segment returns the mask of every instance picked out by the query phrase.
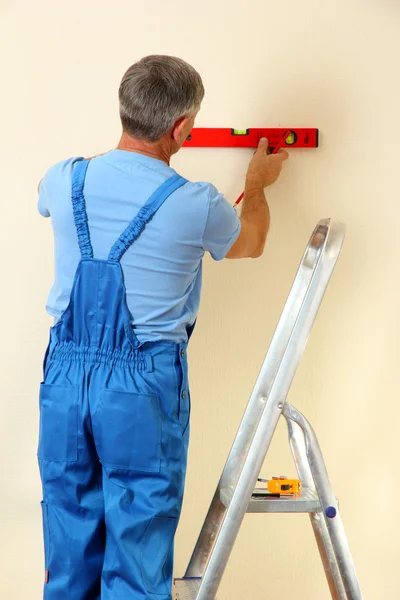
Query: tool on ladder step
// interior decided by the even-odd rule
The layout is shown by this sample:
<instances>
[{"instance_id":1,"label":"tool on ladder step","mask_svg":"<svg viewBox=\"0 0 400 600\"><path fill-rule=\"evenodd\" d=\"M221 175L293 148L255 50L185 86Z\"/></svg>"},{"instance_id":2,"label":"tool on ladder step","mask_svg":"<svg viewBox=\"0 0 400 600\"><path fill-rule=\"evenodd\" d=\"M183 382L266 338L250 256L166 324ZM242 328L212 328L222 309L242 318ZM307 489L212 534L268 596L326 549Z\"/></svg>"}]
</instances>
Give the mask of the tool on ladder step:
<instances>
[{"instance_id":1,"label":"tool on ladder step","mask_svg":"<svg viewBox=\"0 0 400 600\"><path fill-rule=\"evenodd\" d=\"M281 476L279 477L274 477L270 480L258 478L258 482L267 484L264 486L260 486L256 487L253 493L253 496L266 496L271 495L275 496L286 495L298 495L301 491L301 481L298 479L289 479L285 476Z\"/></svg>"},{"instance_id":2,"label":"tool on ladder step","mask_svg":"<svg viewBox=\"0 0 400 600\"><path fill-rule=\"evenodd\" d=\"M362 595L335 496L332 489L323 457L316 435L311 425L301 412L287 402L288 393L341 249L344 238L345 229L342 224L326 219L319 222L311 237L252 393L185 574L184 578L175 580L176 600L214 600L239 530L246 513L308 513L315 535L332 598L336 600L362 600ZM254 491L278 422L282 415L286 418L290 445L299 480L273 479L277 486L282 482L279 498L272 494L262 498L254 496ZM285 481L299 482L299 494L287 494Z\"/></svg>"}]
</instances>

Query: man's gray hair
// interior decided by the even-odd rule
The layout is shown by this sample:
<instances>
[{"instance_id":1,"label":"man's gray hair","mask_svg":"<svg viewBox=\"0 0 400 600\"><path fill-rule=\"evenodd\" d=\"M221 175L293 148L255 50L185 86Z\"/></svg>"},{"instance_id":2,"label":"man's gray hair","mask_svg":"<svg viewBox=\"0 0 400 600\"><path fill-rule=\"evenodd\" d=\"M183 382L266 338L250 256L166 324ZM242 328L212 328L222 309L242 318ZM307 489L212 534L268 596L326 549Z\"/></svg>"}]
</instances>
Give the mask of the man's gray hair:
<instances>
[{"instance_id":1,"label":"man's gray hair","mask_svg":"<svg viewBox=\"0 0 400 600\"><path fill-rule=\"evenodd\" d=\"M170 130L178 119L185 116L190 117L198 111L204 96L204 89L201 77L193 67L181 59L175 57L160 55L152 55L144 58L130 67L122 79L119 90L120 114L123 129L130 135L135 138L152 142L157 141Z\"/></svg>"}]
</instances>

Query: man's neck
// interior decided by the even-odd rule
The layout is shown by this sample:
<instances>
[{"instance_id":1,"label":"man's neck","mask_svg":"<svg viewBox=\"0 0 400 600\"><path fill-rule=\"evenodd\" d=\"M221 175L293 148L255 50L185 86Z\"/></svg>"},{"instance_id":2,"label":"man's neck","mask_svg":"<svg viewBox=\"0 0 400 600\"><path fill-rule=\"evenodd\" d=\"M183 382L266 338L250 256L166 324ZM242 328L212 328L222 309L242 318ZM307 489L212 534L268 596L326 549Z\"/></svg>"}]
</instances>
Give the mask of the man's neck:
<instances>
[{"instance_id":1,"label":"man's neck","mask_svg":"<svg viewBox=\"0 0 400 600\"><path fill-rule=\"evenodd\" d=\"M170 145L167 140L163 138L160 140L154 143L144 141L133 138L125 132L123 132L120 140L117 149L127 151L139 153L165 162L168 166L170 165L171 151Z\"/></svg>"}]
</instances>

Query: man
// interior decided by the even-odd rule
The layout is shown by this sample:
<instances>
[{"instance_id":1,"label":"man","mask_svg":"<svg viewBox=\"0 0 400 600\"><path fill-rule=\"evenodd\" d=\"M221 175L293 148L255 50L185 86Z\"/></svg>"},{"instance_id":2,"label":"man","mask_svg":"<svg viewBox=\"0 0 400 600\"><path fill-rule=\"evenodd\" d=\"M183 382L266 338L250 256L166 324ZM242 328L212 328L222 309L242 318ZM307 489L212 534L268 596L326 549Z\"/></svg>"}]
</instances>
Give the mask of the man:
<instances>
[{"instance_id":1,"label":"man","mask_svg":"<svg viewBox=\"0 0 400 600\"><path fill-rule=\"evenodd\" d=\"M38 454L43 488L43 514L46 572L44 598L50 600L137 600L147 598L170 599L173 563L173 542L182 504L189 432L190 395L188 382L187 347L199 307L202 259L207 250L215 260L261 256L269 227L269 212L263 189L277 179L287 154L267 155L267 140L262 140L248 168L241 218L212 184L186 182L168 164L190 133L205 93L199 73L181 59L165 56L149 56L132 66L122 78L119 94L123 134L116 149L90 160L75 157L53 166L40 183L39 213L52 217L55 243L55 280L46 309L56 319L45 360L40 396L40 434Z\"/></svg>"}]
</instances>

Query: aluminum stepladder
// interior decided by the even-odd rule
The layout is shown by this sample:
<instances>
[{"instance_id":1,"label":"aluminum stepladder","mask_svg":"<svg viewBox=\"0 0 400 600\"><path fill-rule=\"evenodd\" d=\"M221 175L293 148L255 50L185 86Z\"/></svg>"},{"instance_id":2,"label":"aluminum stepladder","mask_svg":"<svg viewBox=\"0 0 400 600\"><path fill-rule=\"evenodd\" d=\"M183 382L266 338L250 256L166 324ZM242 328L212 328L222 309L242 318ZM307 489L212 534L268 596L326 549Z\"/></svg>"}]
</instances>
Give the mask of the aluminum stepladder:
<instances>
[{"instance_id":1,"label":"aluminum stepladder","mask_svg":"<svg viewBox=\"0 0 400 600\"><path fill-rule=\"evenodd\" d=\"M214 600L237 535L246 512L255 513L291 512L309 514L333 600L362 600L362 596L336 500L331 487L323 458L316 436L310 424L303 415L286 401L289 390L343 243L346 228L340 223L327 219L319 222L311 236L245 412L186 572L184 578L175 580L175 600ZM300 496L262 499L252 496L278 421L283 413L287 421L290 445L299 478L303 482Z\"/></svg>"}]
</instances>

